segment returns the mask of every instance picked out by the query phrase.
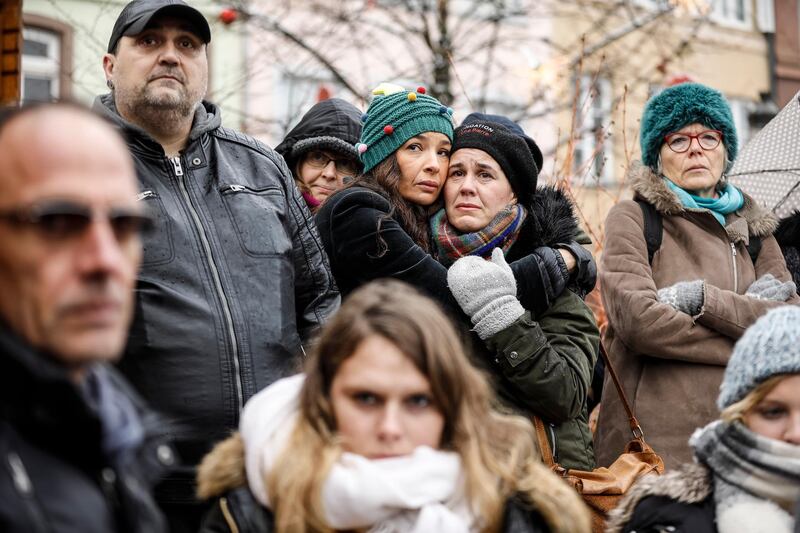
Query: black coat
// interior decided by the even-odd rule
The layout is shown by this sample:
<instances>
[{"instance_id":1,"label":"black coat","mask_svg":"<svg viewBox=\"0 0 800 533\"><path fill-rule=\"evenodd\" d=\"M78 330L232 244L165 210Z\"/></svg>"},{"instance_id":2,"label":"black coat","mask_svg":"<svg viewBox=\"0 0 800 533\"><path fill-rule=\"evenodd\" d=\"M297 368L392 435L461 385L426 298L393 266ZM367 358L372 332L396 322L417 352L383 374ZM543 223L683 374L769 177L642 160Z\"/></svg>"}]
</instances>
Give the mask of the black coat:
<instances>
[{"instance_id":1,"label":"black coat","mask_svg":"<svg viewBox=\"0 0 800 533\"><path fill-rule=\"evenodd\" d=\"M155 229L143 239L144 255L136 286L136 312L128 345L119 367L148 403L170 419L170 436L186 465L173 471L158 492L159 501L178 503L194 502L194 466L213 445L238 425L239 413L248 398L276 380L296 372L302 362L302 341L309 339L339 306L339 296L309 211L280 155L254 139L221 126L219 108L205 101L197 108L187 145L176 158L167 158L161 146L147 133L119 116L108 94L95 100L95 109L117 125L125 136L134 159L141 190L139 198L156 217Z\"/></svg>"},{"instance_id":2,"label":"black coat","mask_svg":"<svg viewBox=\"0 0 800 533\"><path fill-rule=\"evenodd\" d=\"M151 487L161 473L174 462L174 454L163 438L158 436L159 420L141 402L112 368L107 369L113 387L130 398L144 426L145 439L140 447L126 450L120 457L109 459L101 449L101 424L63 368L29 347L19 338L0 325L0 531L11 533L106 533L110 532L157 533L167 530L164 521L150 494Z\"/></svg>"},{"instance_id":3,"label":"black coat","mask_svg":"<svg viewBox=\"0 0 800 533\"><path fill-rule=\"evenodd\" d=\"M792 276L794 282L800 292L800 211L795 211L792 215L780 221L780 224L774 235L780 247L785 259L787 267Z\"/></svg>"},{"instance_id":4,"label":"black coat","mask_svg":"<svg viewBox=\"0 0 800 533\"><path fill-rule=\"evenodd\" d=\"M274 529L274 519L272 513L257 502L247 487L240 487L230 491L216 501L214 506L207 514L200 529L200 533L232 533L236 530L240 533L272 533ZM503 526L501 530L504 533L546 533L550 530L541 515L527 506L517 499L512 499L507 502L504 514Z\"/></svg>"}]
</instances>

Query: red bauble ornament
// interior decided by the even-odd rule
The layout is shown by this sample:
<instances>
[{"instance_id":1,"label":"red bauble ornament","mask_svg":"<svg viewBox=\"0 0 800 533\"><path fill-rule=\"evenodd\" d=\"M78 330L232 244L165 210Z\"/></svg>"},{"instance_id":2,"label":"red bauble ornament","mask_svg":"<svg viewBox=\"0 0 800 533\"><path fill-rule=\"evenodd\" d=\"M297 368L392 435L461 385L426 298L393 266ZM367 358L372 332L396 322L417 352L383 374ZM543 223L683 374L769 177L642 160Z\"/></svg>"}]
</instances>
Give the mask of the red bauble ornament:
<instances>
[{"instance_id":1,"label":"red bauble ornament","mask_svg":"<svg viewBox=\"0 0 800 533\"><path fill-rule=\"evenodd\" d=\"M426 94L426 88L421 86L419 87L418 87L416 92L420 93L421 94Z\"/></svg>"},{"instance_id":2,"label":"red bauble ornament","mask_svg":"<svg viewBox=\"0 0 800 533\"><path fill-rule=\"evenodd\" d=\"M393 126L389 125L388 125L383 128L383 132L387 135L392 135L394 131L394 130Z\"/></svg>"},{"instance_id":3,"label":"red bauble ornament","mask_svg":"<svg viewBox=\"0 0 800 533\"><path fill-rule=\"evenodd\" d=\"M224 25L229 25L236 21L239 17L239 12L234 8L224 8L220 13L218 18Z\"/></svg>"}]
</instances>

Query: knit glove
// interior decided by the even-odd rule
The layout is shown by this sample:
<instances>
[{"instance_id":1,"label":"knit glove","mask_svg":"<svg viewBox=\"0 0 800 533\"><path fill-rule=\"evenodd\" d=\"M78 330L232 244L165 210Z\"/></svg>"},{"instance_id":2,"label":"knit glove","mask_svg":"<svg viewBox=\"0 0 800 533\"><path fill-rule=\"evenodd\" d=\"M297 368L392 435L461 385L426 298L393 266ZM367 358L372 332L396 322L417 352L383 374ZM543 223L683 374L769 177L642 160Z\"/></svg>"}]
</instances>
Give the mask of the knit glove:
<instances>
[{"instance_id":1,"label":"knit glove","mask_svg":"<svg viewBox=\"0 0 800 533\"><path fill-rule=\"evenodd\" d=\"M704 302L704 280L695 280L693 281L679 282L671 286L658 290L658 300L661 302L671 306L677 310L692 316L699 314Z\"/></svg>"},{"instance_id":2,"label":"knit glove","mask_svg":"<svg viewBox=\"0 0 800 533\"><path fill-rule=\"evenodd\" d=\"M458 259L448 270L447 276L449 288L462 309L471 319L476 332L483 341L509 326L526 312L516 297L516 281L512 271L505 259L502 249L494 248L490 262L478 256L469 256Z\"/></svg>"},{"instance_id":3,"label":"knit glove","mask_svg":"<svg viewBox=\"0 0 800 533\"><path fill-rule=\"evenodd\" d=\"M760 277L749 286L745 293L747 296L758 299L777 301L783 302L789 299L796 291L796 286L794 282L790 281L782 282L769 273Z\"/></svg>"}]
</instances>

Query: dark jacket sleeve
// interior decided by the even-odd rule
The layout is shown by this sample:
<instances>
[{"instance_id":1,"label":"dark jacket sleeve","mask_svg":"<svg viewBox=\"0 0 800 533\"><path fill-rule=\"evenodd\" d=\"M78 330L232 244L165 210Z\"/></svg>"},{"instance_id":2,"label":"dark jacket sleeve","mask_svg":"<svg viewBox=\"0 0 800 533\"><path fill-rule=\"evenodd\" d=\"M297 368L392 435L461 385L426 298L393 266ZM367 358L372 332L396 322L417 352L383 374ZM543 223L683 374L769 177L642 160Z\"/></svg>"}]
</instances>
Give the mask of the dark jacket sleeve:
<instances>
[{"instance_id":1,"label":"dark jacket sleeve","mask_svg":"<svg viewBox=\"0 0 800 533\"><path fill-rule=\"evenodd\" d=\"M599 332L592 312L578 296L570 291L565 291L537 321L532 320L530 313L526 313L513 324L487 340L486 344L497 359L503 376L513 387L512 395L520 403L549 422L560 424L579 415L585 405L599 346Z\"/></svg>"},{"instance_id":2,"label":"dark jacket sleeve","mask_svg":"<svg viewBox=\"0 0 800 533\"><path fill-rule=\"evenodd\" d=\"M303 341L309 339L316 331L340 306L340 296L333 277L328 260L311 213L296 186L287 167L282 164L282 176L287 196L289 224L292 232L296 320L299 333Z\"/></svg>"},{"instance_id":3,"label":"dark jacket sleeve","mask_svg":"<svg viewBox=\"0 0 800 533\"><path fill-rule=\"evenodd\" d=\"M390 204L385 198L370 190L353 188L332 197L330 205L324 205L317 215L322 232L323 242L338 275L346 275L355 287L379 278L393 278L409 283L437 301L455 316L464 316L448 288L447 281L447 269L435 260L413 241L396 219L389 216Z\"/></svg>"}]
</instances>

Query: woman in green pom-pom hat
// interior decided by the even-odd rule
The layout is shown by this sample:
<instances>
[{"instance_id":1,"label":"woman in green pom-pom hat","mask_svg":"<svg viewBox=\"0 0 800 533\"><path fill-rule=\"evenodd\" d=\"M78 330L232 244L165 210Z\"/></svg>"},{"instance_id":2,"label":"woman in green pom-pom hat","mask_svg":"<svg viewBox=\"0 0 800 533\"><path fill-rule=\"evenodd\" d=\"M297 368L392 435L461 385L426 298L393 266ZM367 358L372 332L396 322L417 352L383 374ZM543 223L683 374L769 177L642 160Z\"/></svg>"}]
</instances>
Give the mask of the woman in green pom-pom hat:
<instances>
[{"instance_id":1,"label":"woman in green pom-pom hat","mask_svg":"<svg viewBox=\"0 0 800 533\"><path fill-rule=\"evenodd\" d=\"M363 117L363 130L356 148L363 164L363 173L342 190L329 197L316 214L315 219L338 286L344 297L367 281L388 277L408 282L436 300L455 318L468 327L470 323L448 289L447 268L434 259L435 251L429 231L429 219L441 206L439 197L447 175L453 136L452 110L424 92L424 88L408 91L396 85L381 84L373 92L374 98ZM521 298L535 299L538 295L527 293L547 284L536 257L528 256L510 264L516 276L527 281L521 285Z\"/></svg>"}]
</instances>

